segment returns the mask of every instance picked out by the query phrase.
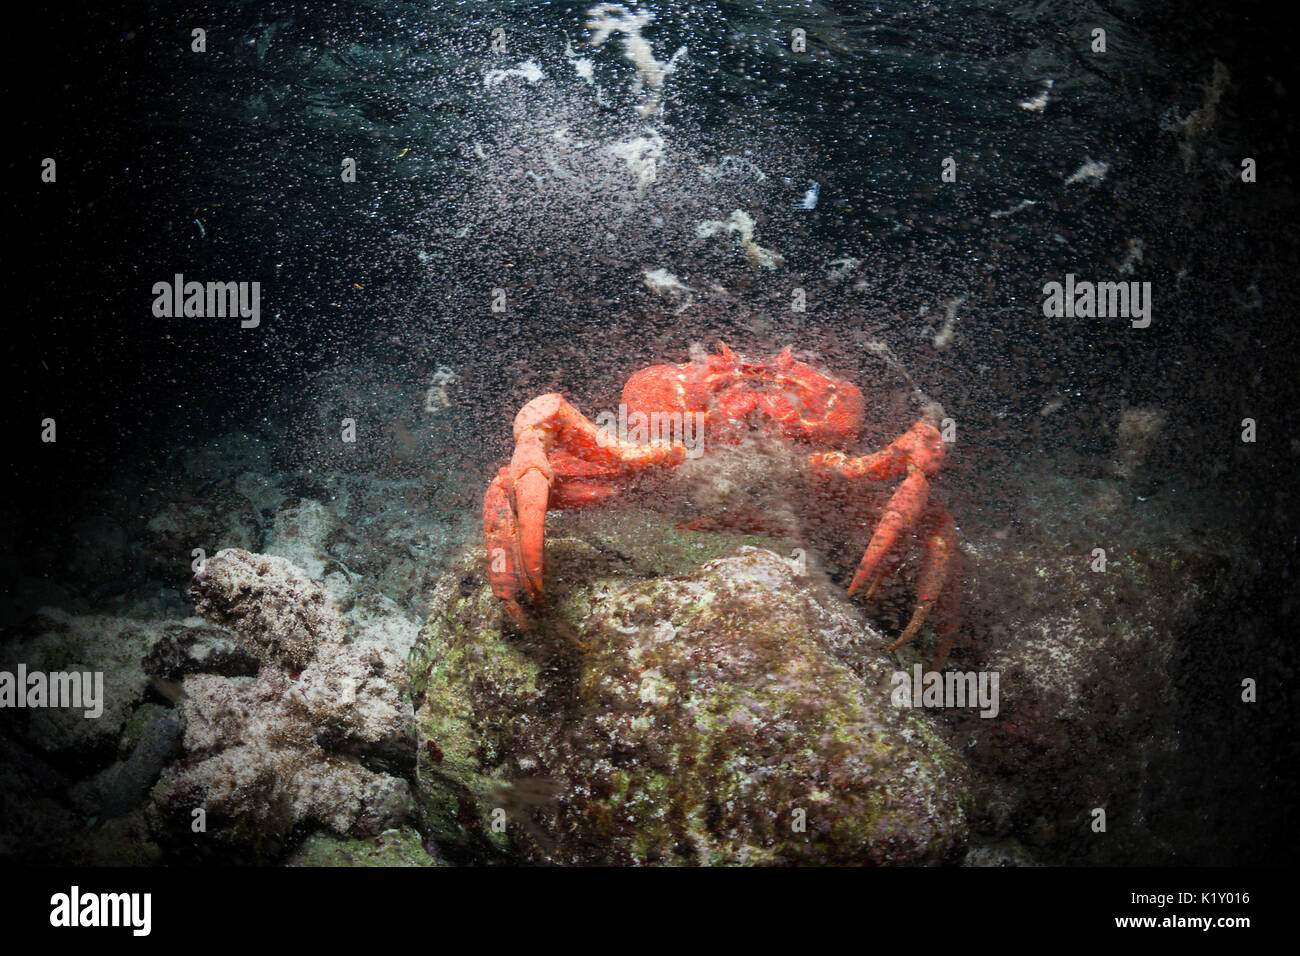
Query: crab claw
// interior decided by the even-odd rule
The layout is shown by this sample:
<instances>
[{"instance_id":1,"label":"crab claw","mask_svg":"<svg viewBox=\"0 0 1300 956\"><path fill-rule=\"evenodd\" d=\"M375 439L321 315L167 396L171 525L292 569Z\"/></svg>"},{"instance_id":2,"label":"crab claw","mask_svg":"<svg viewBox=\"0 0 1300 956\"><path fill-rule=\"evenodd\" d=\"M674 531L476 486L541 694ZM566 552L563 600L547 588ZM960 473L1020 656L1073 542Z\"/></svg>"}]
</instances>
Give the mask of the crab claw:
<instances>
[{"instance_id":1,"label":"crab claw","mask_svg":"<svg viewBox=\"0 0 1300 956\"><path fill-rule=\"evenodd\" d=\"M528 430L518 437L516 449L509 467L511 489L513 493L521 583L529 597L535 599L541 597L544 553L544 528L551 484L554 475L542 445L534 431Z\"/></svg>"},{"instance_id":2,"label":"crab claw","mask_svg":"<svg viewBox=\"0 0 1300 956\"><path fill-rule=\"evenodd\" d=\"M545 518L554 474L541 440L532 426L519 429L514 454L509 465L501 469L489 488L484 500L484 523L489 563L489 576L494 594L505 602L508 613L517 623L524 624L525 618L518 600L522 594L535 601L542 596Z\"/></svg>"},{"instance_id":3,"label":"crab claw","mask_svg":"<svg viewBox=\"0 0 1300 956\"><path fill-rule=\"evenodd\" d=\"M511 500L509 470L507 466L501 469L490 484L485 496L483 513L490 582L495 596L502 601L507 612L517 625L527 628L526 617L517 599L523 588L523 575L514 510Z\"/></svg>"},{"instance_id":4,"label":"crab claw","mask_svg":"<svg viewBox=\"0 0 1300 956\"><path fill-rule=\"evenodd\" d=\"M489 577L494 594L503 601L511 618L524 629L530 629L521 599L537 605L544 601L545 520L548 508L576 508L596 503L617 494L637 471L654 466L675 466L685 459L686 447L678 442L644 445L619 440L592 423L560 395L553 393L534 399L521 410L514 423L515 450L509 464L498 472L485 494L483 517L489 564Z\"/></svg>"}]
</instances>

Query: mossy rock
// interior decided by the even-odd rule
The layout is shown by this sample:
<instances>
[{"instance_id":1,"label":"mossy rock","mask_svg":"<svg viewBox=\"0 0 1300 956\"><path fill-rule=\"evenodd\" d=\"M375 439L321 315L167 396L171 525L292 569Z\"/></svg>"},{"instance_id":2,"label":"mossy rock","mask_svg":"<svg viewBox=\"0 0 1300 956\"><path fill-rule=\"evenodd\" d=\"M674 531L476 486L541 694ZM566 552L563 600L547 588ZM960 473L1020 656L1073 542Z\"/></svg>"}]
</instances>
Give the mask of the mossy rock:
<instances>
[{"instance_id":1,"label":"mossy rock","mask_svg":"<svg viewBox=\"0 0 1300 956\"><path fill-rule=\"evenodd\" d=\"M547 540L549 604L528 636L508 625L487 583L485 560L477 549L467 553L437 585L429 618L411 658L419 741L419 789L428 831L446 852L472 860L519 857L542 864L821 864L938 863L958 856L964 842L967 792L963 765L923 712L896 708L889 700L894 665L881 637L834 586L803 574L799 563L725 535L699 535L712 560L692 563L690 532L629 536L625 514L599 531Z\"/></svg>"},{"instance_id":2,"label":"mossy rock","mask_svg":"<svg viewBox=\"0 0 1300 956\"><path fill-rule=\"evenodd\" d=\"M285 866L308 867L371 866L394 867L438 866L442 863L426 851L419 832L411 828L389 829L374 837L357 839L321 832L314 833L307 837L285 861Z\"/></svg>"}]
</instances>

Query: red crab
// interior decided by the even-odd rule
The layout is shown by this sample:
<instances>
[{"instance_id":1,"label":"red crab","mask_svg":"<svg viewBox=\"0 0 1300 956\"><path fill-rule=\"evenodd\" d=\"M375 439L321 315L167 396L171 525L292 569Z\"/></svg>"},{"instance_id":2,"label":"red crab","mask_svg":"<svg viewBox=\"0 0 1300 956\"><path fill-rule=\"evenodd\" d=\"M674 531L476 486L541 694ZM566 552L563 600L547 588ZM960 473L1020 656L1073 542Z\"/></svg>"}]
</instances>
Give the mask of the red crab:
<instances>
[{"instance_id":1,"label":"red crab","mask_svg":"<svg viewBox=\"0 0 1300 956\"><path fill-rule=\"evenodd\" d=\"M686 441L625 441L588 419L557 392L527 402L514 421L515 452L490 484L483 505L491 585L512 618L527 631L531 626L520 600L543 605L544 527L547 510L587 507L653 487L662 492L666 475L688 471L713 476L744 449L749 475L759 471L786 501L802 498L819 521L832 514L874 530L848 589L851 595L866 586L868 599L901 557L903 539L918 535L922 552L911 619L890 650L912 639L935 608L943 658L955 629L955 527L945 507L930 498L930 482L943 466L944 445L934 424L922 419L884 449L859 458L840 450L859 439L864 415L863 395L856 386L794 359L789 347L765 362L749 363L722 344L717 355L700 355L687 364L651 366L632 375L623 390L626 421L635 421L638 411L653 421L683 423L690 416L706 449L702 455ZM789 467L753 463L757 449L780 448ZM898 482L887 502L881 500L879 483ZM706 518L684 527L738 523ZM805 495L793 495L789 483L803 479ZM658 496L660 502L683 500L676 492ZM735 489L734 481L714 481L715 488Z\"/></svg>"}]
</instances>

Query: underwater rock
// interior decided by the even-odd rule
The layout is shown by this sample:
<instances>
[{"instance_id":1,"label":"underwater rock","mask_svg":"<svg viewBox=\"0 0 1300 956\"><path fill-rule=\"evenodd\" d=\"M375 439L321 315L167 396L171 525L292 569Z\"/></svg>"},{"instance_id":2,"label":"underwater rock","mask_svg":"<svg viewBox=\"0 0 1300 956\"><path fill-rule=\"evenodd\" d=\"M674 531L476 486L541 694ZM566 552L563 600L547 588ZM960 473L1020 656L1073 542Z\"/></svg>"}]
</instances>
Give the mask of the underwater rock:
<instances>
[{"instance_id":1,"label":"underwater rock","mask_svg":"<svg viewBox=\"0 0 1300 956\"><path fill-rule=\"evenodd\" d=\"M197 613L230 629L243 646L261 659L283 658L286 663L301 667L309 663L321 643L339 643L344 639L345 625L332 595L285 558L250 553L239 549L226 549L211 557L194 577L191 589Z\"/></svg>"},{"instance_id":2,"label":"underwater rock","mask_svg":"<svg viewBox=\"0 0 1300 956\"><path fill-rule=\"evenodd\" d=\"M315 475L422 478L431 463L445 456L454 427L453 416L430 415L426 410L431 376L436 377L437 362L415 373L406 361L397 364L377 363L359 369L354 358L348 358L315 376L302 391L301 426L283 448L294 473ZM340 421L353 421L356 432L348 442L340 441Z\"/></svg>"},{"instance_id":3,"label":"underwater rock","mask_svg":"<svg viewBox=\"0 0 1300 956\"><path fill-rule=\"evenodd\" d=\"M64 775L44 761L36 752L5 735L0 735L0 794L25 794L46 793L61 789L67 785Z\"/></svg>"},{"instance_id":4,"label":"underwater rock","mask_svg":"<svg viewBox=\"0 0 1300 956\"><path fill-rule=\"evenodd\" d=\"M1177 769L1187 758L1183 733L1191 687L1218 680L1219 657L1232 654L1221 622L1257 572L1229 542L1180 532L1176 520L1156 512L1148 519L1099 534L1099 541L1126 540L1127 549L1109 547L1104 571L1086 548L988 540L971 542L967 549L969 578L981 584L970 596L967 617L974 631L985 634L983 648L972 648L980 669L1000 672L1001 711L994 720L952 714L957 745L981 780L973 826L986 839L1020 836L1037 859L1048 865L1166 861L1179 833L1202 823L1181 795ZM1107 832L1099 836L1090 826L1094 808L1107 809ZM1190 661L1208 654L1216 661L1200 668Z\"/></svg>"},{"instance_id":5,"label":"underwater rock","mask_svg":"<svg viewBox=\"0 0 1300 956\"><path fill-rule=\"evenodd\" d=\"M46 577L38 577L14 573L5 579L11 583L0 596L0 625L11 627L20 624L47 607L60 608L69 613L76 614L89 613L90 602L74 589L60 584Z\"/></svg>"},{"instance_id":6,"label":"underwater rock","mask_svg":"<svg viewBox=\"0 0 1300 956\"><path fill-rule=\"evenodd\" d=\"M228 478L249 472L264 474L272 472L274 452L282 440L281 430L263 424L261 432L244 428L224 433L209 440L182 448L178 457L182 472L189 478L192 485Z\"/></svg>"},{"instance_id":7,"label":"underwater rock","mask_svg":"<svg viewBox=\"0 0 1300 956\"><path fill-rule=\"evenodd\" d=\"M104 865L152 862L157 848L149 841L123 836L127 824L87 828L87 817L103 822L105 808L115 816L126 817L172 752L155 729L145 730L148 716L169 710L142 702L149 683L141 663L164 632L159 623L104 616L77 616L47 608L21 626L17 642L6 647L2 669L12 672L20 662L32 673L102 673L101 714L87 719L85 707L47 707L5 711L4 733L0 735L0 859L39 865ZM115 847L124 854L114 859Z\"/></svg>"},{"instance_id":8,"label":"underwater rock","mask_svg":"<svg viewBox=\"0 0 1300 956\"><path fill-rule=\"evenodd\" d=\"M418 481L370 479L352 496L352 511L331 545L332 569L323 580L352 616L359 604L372 605L364 614L388 616L381 608L373 606L378 601L394 602L402 614L414 621L416 633L427 614L429 594L447 566L468 542L482 535L481 501L476 501L474 512L442 511L430 507L428 486ZM340 587L335 579L347 575L347 587Z\"/></svg>"},{"instance_id":9,"label":"underwater rock","mask_svg":"<svg viewBox=\"0 0 1300 956\"><path fill-rule=\"evenodd\" d=\"M151 795L150 826L168 844L194 854L275 860L293 833L301 826L320 825L340 835L366 836L409 821L413 813L409 784L389 771L410 773L414 760L405 661L387 645L373 640L348 641L347 627L331 596L304 572L283 559L228 550L215 556L194 579L196 608L211 620L232 626L241 645L257 654L261 663L255 677L187 672L178 704L184 728L184 758L165 769ZM195 810L204 810L206 833L190 832Z\"/></svg>"},{"instance_id":10,"label":"underwater rock","mask_svg":"<svg viewBox=\"0 0 1300 956\"><path fill-rule=\"evenodd\" d=\"M151 566L168 580L181 580L190 573L194 549L201 548L210 555L223 548L256 548L260 539L260 534L252 517L230 497L219 493L206 500L169 502L161 505L145 526L141 551Z\"/></svg>"},{"instance_id":11,"label":"underwater rock","mask_svg":"<svg viewBox=\"0 0 1300 956\"><path fill-rule=\"evenodd\" d=\"M166 467L136 494L143 500L149 518L142 529L134 525L135 548L145 565L169 584L183 583L191 575L195 548L210 556L225 548L260 550L272 514L287 497L278 485L271 457L278 440L273 428L261 433L235 432L180 449Z\"/></svg>"},{"instance_id":12,"label":"underwater rock","mask_svg":"<svg viewBox=\"0 0 1300 956\"><path fill-rule=\"evenodd\" d=\"M381 645L405 662L419 634L421 621L412 614L412 608L402 606L382 593L370 593L355 602L345 616L348 628L357 640Z\"/></svg>"},{"instance_id":13,"label":"underwater rock","mask_svg":"<svg viewBox=\"0 0 1300 956\"><path fill-rule=\"evenodd\" d=\"M142 811L137 809L96 826L88 827L87 821L66 805L63 795L68 788L67 778L42 760L36 752L0 735L0 862L38 866L96 866L157 865L161 852L144 826Z\"/></svg>"},{"instance_id":14,"label":"underwater rock","mask_svg":"<svg viewBox=\"0 0 1300 956\"><path fill-rule=\"evenodd\" d=\"M102 674L102 694L97 702L103 711L91 719L85 715L89 707L47 706L11 710L9 719L18 727L19 736L29 745L45 753L74 751L86 759L101 753L110 758L123 726L143 696L149 682L141 663L164 633L159 623L99 615L79 616L45 607L21 629L32 636L5 646L0 661L0 669L14 674L21 663L28 672L59 673ZM82 701L88 704L98 679L92 676L86 687Z\"/></svg>"},{"instance_id":15,"label":"underwater rock","mask_svg":"<svg viewBox=\"0 0 1300 956\"><path fill-rule=\"evenodd\" d=\"M239 644L225 628L209 625L194 617L178 624L171 623L163 625L163 636L142 663L147 674L168 681L176 681L191 673L209 673L227 676L254 676L259 668L258 658Z\"/></svg>"},{"instance_id":16,"label":"underwater rock","mask_svg":"<svg viewBox=\"0 0 1300 956\"><path fill-rule=\"evenodd\" d=\"M338 523L332 512L319 502L311 499L293 500L279 509L275 514L273 531L264 549L265 554L281 557L302 569L309 577L319 580L323 577L327 558L325 547L326 541Z\"/></svg>"},{"instance_id":17,"label":"underwater rock","mask_svg":"<svg viewBox=\"0 0 1300 956\"><path fill-rule=\"evenodd\" d=\"M75 816L57 801L53 795L66 788L67 779L31 749L0 733L0 861L11 863L49 863L50 851L72 836L80 828Z\"/></svg>"},{"instance_id":18,"label":"underwater rock","mask_svg":"<svg viewBox=\"0 0 1300 956\"><path fill-rule=\"evenodd\" d=\"M162 769L179 753L182 729L179 719L171 708L145 703L124 729L120 747L126 751L123 758L91 777L78 782L69 791L70 802L81 812L97 821L111 820L142 806Z\"/></svg>"},{"instance_id":19,"label":"underwater rock","mask_svg":"<svg viewBox=\"0 0 1300 956\"><path fill-rule=\"evenodd\" d=\"M405 781L366 769L355 757L328 753L319 742L322 729L297 708L286 704L294 683L283 668L269 663L254 679L197 675L187 676L181 711L185 727L184 746L190 758L166 768L154 789L151 826L177 844L187 842L199 853L228 850L270 860L278 855L295 826L315 822L342 834L373 832L403 822L409 814L409 790ZM190 835L190 825L196 809L205 811L207 833Z\"/></svg>"},{"instance_id":20,"label":"underwater rock","mask_svg":"<svg viewBox=\"0 0 1300 956\"><path fill-rule=\"evenodd\" d=\"M237 476L234 481L234 489L260 515L273 515L288 497L273 478L253 472L246 472Z\"/></svg>"},{"instance_id":21,"label":"underwater rock","mask_svg":"<svg viewBox=\"0 0 1300 956\"><path fill-rule=\"evenodd\" d=\"M68 864L87 867L126 866L160 866L164 861L163 850L151 835L143 809L137 808L91 829L81 831L61 851L56 858Z\"/></svg>"},{"instance_id":22,"label":"underwater rock","mask_svg":"<svg viewBox=\"0 0 1300 956\"><path fill-rule=\"evenodd\" d=\"M316 833L309 836L285 861L284 866L301 867L376 866L393 867L440 866L443 862L429 854L424 847L420 833L413 828L389 829L376 836L362 839L345 838L326 833Z\"/></svg>"},{"instance_id":23,"label":"underwater rock","mask_svg":"<svg viewBox=\"0 0 1300 956\"><path fill-rule=\"evenodd\" d=\"M1123 479L1134 479L1140 472L1148 457L1166 431L1167 413L1162 409L1155 407L1126 408L1120 415L1116 428L1116 444L1115 459L1112 464L1112 470L1116 477Z\"/></svg>"},{"instance_id":24,"label":"underwater rock","mask_svg":"<svg viewBox=\"0 0 1300 956\"><path fill-rule=\"evenodd\" d=\"M938 736L928 714L891 705L888 641L866 624L836 588L801 575L798 563L750 546L682 574L648 578L645 567L675 564L672 555L618 551L555 535L547 541L552 610L535 638L508 630L479 554L471 550L439 583L412 665L419 753L418 781L429 834L444 852L475 858L495 851L516 852L534 862L600 864L938 863L958 853L964 840L966 789L962 762ZM723 541L723 535L663 534L667 552L684 553L681 539Z\"/></svg>"},{"instance_id":25,"label":"underwater rock","mask_svg":"<svg viewBox=\"0 0 1300 956\"><path fill-rule=\"evenodd\" d=\"M48 866L75 862L71 849L82 834L83 828L77 816L52 795L9 793L0 781L0 862Z\"/></svg>"},{"instance_id":26,"label":"underwater rock","mask_svg":"<svg viewBox=\"0 0 1300 956\"><path fill-rule=\"evenodd\" d=\"M1029 867L1038 865L1026 849L1015 840L1011 838L989 844L978 844L973 840L962 862L962 866L971 867Z\"/></svg>"},{"instance_id":27,"label":"underwater rock","mask_svg":"<svg viewBox=\"0 0 1300 956\"><path fill-rule=\"evenodd\" d=\"M342 646L318 655L316 660L301 673L288 692L288 703L313 725L327 729L333 749L340 749L346 744L359 744L380 750L401 748L411 726L411 708L404 697L407 685L406 661L384 645L371 642L360 642Z\"/></svg>"}]
</instances>

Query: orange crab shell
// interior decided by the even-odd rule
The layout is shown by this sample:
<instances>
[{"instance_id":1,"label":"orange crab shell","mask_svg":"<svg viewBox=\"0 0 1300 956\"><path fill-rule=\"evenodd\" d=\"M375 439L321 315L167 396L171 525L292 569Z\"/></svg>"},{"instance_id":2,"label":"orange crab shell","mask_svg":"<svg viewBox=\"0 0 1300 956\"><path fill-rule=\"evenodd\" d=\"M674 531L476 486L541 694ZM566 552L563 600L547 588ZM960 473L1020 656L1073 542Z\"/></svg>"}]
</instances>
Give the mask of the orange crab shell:
<instances>
[{"instance_id":1,"label":"orange crab shell","mask_svg":"<svg viewBox=\"0 0 1300 956\"><path fill-rule=\"evenodd\" d=\"M779 433L792 440L817 445L838 446L858 439L864 418L864 396L856 386L794 359L789 346L766 363L745 363L723 344L720 352L686 364L650 366L631 375L623 391L623 401L629 413L657 414L696 413L704 416L706 437L727 445L740 441L747 421L758 420L772 423Z\"/></svg>"}]
</instances>

